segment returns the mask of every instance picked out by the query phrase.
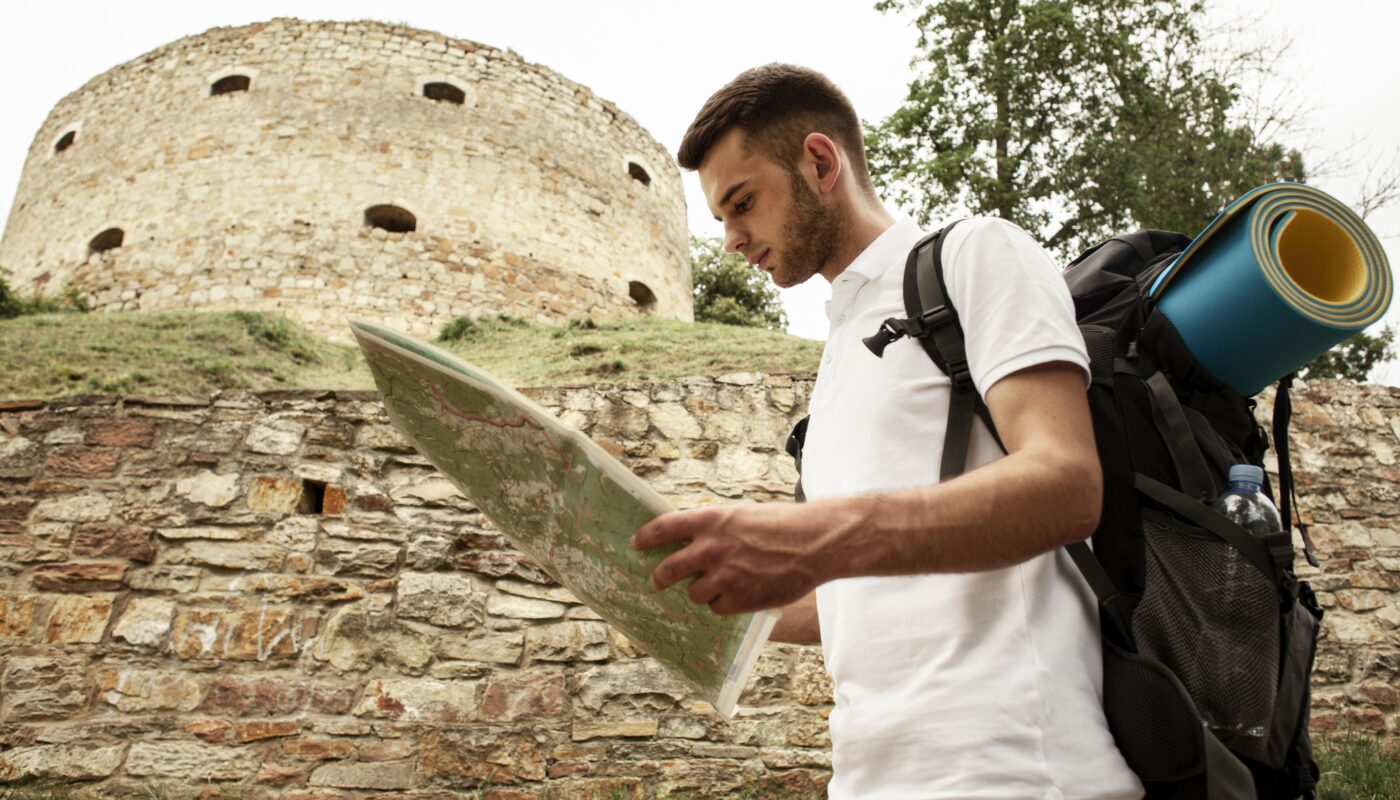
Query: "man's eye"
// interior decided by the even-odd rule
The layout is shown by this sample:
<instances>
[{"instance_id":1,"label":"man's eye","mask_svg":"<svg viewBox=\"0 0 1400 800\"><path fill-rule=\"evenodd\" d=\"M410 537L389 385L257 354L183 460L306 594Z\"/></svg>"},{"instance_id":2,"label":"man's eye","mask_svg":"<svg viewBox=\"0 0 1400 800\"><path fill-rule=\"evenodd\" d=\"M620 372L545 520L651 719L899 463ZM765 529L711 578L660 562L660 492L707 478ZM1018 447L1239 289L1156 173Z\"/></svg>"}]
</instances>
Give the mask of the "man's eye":
<instances>
[{"instance_id":1,"label":"man's eye","mask_svg":"<svg viewBox=\"0 0 1400 800\"><path fill-rule=\"evenodd\" d=\"M750 209L752 205L752 197L749 196L738 202L735 206L736 211L744 212Z\"/></svg>"}]
</instances>

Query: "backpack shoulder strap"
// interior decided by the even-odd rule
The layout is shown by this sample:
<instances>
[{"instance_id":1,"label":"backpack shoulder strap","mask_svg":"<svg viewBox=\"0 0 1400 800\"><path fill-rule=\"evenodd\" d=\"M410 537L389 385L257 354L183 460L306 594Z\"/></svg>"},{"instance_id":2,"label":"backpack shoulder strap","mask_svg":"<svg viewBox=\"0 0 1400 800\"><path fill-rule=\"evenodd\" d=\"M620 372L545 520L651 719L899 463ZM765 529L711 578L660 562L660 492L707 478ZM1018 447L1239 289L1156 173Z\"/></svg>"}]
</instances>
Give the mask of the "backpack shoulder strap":
<instances>
[{"instance_id":1,"label":"backpack shoulder strap","mask_svg":"<svg viewBox=\"0 0 1400 800\"><path fill-rule=\"evenodd\" d=\"M933 361L949 378L952 384L948 420L941 463L940 480L947 480L965 472L973 416L980 417L1000 446L1000 441L990 415L972 379L967 359L964 333L957 312L948 296L941 253L945 237L959 222L955 222L922 238L910 251L904 271L904 297L907 320L887 319L876 334L863 340L867 347L878 356L882 356L886 345L906 335L917 341Z\"/></svg>"}]
</instances>

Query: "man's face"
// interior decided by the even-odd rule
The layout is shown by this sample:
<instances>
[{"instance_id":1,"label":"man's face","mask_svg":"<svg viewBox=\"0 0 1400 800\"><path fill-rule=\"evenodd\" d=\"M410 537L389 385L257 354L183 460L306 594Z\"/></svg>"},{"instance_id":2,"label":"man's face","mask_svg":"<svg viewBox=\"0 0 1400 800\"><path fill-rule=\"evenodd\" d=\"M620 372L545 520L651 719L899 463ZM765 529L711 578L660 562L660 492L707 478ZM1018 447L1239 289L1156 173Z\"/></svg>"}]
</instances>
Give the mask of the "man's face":
<instances>
[{"instance_id":1,"label":"man's face","mask_svg":"<svg viewBox=\"0 0 1400 800\"><path fill-rule=\"evenodd\" d=\"M724 250L739 253L769 274L778 287L796 286L826 268L836 251L844 227L842 215L834 205L824 203L798 170L786 168L756 149L745 153L744 132L734 129L722 136L708 151L698 170L702 188L711 211L725 226Z\"/></svg>"}]
</instances>

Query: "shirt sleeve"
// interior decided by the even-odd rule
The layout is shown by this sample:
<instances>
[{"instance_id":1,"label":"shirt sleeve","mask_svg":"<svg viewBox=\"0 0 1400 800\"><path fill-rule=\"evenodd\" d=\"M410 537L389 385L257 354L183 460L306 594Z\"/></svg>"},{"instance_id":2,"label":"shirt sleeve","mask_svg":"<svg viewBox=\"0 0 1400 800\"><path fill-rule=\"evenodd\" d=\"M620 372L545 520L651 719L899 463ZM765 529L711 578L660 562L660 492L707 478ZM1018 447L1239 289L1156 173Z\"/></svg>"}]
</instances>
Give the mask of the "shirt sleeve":
<instances>
[{"instance_id":1,"label":"shirt sleeve","mask_svg":"<svg viewBox=\"0 0 1400 800\"><path fill-rule=\"evenodd\" d=\"M1059 270L1044 249L1024 230L1000 218L975 218L960 223L949 233L942 252L946 287L964 330L970 373L983 398L999 380L1019 370L1051 362L1066 362L1080 367L1087 386L1091 376L1084 342L1076 324L1071 296Z\"/></svg>"}]
</instances>

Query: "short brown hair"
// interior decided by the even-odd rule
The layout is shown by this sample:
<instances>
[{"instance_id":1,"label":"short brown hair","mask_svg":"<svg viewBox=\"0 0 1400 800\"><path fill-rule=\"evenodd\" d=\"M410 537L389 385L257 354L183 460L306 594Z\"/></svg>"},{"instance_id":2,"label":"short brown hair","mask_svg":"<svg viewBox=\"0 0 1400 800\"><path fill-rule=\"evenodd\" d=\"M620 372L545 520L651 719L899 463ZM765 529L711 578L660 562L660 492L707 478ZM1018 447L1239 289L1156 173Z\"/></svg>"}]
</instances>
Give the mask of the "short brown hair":
<instances>
[{"instance_id":1,"label":"short brown hair","mask_svg":"<svg viewBox=\"0 0 1400 800\"><path fill-rule=\"evenodd\" d=\"M811 69L787 64L774 63L749 69L737 76L708 99L687 130L677 154L678 165L689 170L696 170L713 144L733 127L746 133L746 146L757 149L788 168L794 167L801 155L802 143L808 133L820 132L828 136L846 151L853 163L859 184L867 188L871 186L860 121L848 98L825 76Z\"/></svg>"}]
</instances>

